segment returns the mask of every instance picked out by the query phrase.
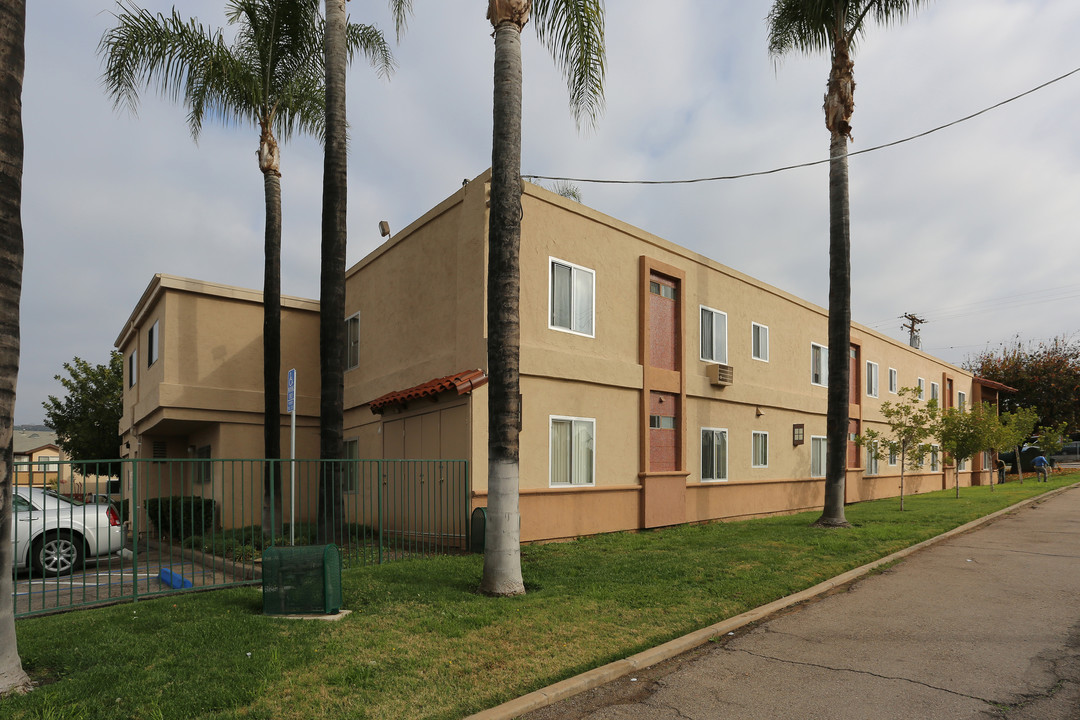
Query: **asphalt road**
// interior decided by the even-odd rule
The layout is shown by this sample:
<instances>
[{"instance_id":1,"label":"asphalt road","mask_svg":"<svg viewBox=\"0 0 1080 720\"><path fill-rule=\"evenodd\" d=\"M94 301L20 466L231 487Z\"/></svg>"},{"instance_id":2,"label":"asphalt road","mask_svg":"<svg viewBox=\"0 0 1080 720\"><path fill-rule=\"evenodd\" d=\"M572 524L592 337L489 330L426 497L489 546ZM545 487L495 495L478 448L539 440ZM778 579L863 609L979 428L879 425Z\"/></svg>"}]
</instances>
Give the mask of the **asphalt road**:
<instances>
[{"instance_id":1,"label":"asphalt road","mask_svg":"<svg viewBox=\"0 0 1080 720\"><path fill-rule=\"evenodd\" d=\"M918 551L882 573L874 574L694 650L521 717L525 720L679 720L818 718L833 720L938 720L1080 720L1080 486L1008 513L974 530Z\"/></svg>"}]
</instances>

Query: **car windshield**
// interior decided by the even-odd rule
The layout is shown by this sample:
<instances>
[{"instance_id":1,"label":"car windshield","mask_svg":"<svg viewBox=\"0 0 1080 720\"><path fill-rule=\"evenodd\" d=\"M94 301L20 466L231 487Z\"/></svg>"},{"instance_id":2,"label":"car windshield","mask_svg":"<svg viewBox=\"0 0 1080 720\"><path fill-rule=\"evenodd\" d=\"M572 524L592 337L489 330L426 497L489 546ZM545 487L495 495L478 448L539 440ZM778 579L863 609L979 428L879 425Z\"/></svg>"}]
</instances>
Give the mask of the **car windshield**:
<instances>
[{"instance_id":1,"label":"car windshield","mask_svg":"<svg viewBox=\"0 0 1080 720\"><path fill-rule=\"evenodd\" d=\"M81 501L69 496L64 496L52 490L43 490L45 495L71 504L75 506L81 506L85 504Z\"/></svg>"}]
</instances>

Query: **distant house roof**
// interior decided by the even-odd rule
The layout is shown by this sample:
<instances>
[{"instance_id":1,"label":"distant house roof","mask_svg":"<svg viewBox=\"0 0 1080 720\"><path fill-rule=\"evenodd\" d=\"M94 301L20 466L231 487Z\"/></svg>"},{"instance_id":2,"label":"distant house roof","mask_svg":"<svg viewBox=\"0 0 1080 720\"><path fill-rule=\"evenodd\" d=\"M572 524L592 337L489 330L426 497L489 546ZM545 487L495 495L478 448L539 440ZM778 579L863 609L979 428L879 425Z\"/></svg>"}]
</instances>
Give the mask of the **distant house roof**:
<instances>
[{"instance_id":1,"label":"distant house roof","mask_svg":"<svg viewBox=\"0 0 1080 720\"><path fill-rule=\"evenodd\" d=\"M14 453L19 454L29 454L47 448L52 448L59 451L59 447L57 443L56 433L51 431L29 430L14 430L13 437Z\"/></svg>"},{"instance_id":2,"label":"distant house roof","mask_svg":"<svg viewBox=\"0 0 1080 720\"><path fill-rule=\"evenodd\" d=\"M488 378L482 370L477 369L464 371L440 378L433 379L419 385L406 389L389 393L369 402L372 412L380 415L389 405L405 405L410 401L426 397L433 397L443 392L454 391L459 395L468 394L474 389L482 386L488 382Z\"/></svg>"},{"instance_id":3,"label":"distant house roof","mask_svg":"<svg viewBox=\"0 0 1080 720\"><path fill-rule=\"evenodd\" d=\"M975 376L974 381L984 386L1001 391L1013 393L1019 392L1019 390L995 381Z\"/></svg>"}]
</instances>

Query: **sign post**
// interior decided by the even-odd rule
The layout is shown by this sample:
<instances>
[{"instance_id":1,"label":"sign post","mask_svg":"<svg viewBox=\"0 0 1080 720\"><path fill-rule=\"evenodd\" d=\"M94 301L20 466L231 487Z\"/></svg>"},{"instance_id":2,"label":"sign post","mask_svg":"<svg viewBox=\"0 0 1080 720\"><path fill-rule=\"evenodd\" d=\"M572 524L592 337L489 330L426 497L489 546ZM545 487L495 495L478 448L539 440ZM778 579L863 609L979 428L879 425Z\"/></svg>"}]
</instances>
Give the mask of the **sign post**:
<instances>
[{"instance_id":1,"label":"sign post","mask_svg":"<svg viewBox=\"0 0 1080 720\"><path fill-rule=\"evenodd\" d=\"M296 368L288 370L287 391L287 411L291 416L290 439L290 485L291 491L290 514L290 546L295 545L295 513L296 497L295 464L296 414L295 406L296 384Z\"/></svg>"}]
</instances>

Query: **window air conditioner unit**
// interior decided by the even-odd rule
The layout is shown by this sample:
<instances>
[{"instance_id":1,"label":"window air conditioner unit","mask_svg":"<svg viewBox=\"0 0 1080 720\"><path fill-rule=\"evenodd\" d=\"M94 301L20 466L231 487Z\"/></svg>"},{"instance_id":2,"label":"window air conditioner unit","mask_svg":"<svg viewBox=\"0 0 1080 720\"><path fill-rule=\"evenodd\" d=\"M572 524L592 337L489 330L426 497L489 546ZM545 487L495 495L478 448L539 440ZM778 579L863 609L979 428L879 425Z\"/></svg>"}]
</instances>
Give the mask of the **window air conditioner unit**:
<instances>
[{"instance_id":1,"label":"window air conditioner unit","mask_svg":"<svg viewBox=\"0 0 1080 720\"><path fill-rule=\"evenodd\" d=\"M711 384L719 386L727 386L733 384L733 367L725 364L709 364L707 367L708 376Z\"/></svg>"}]
</instances>

